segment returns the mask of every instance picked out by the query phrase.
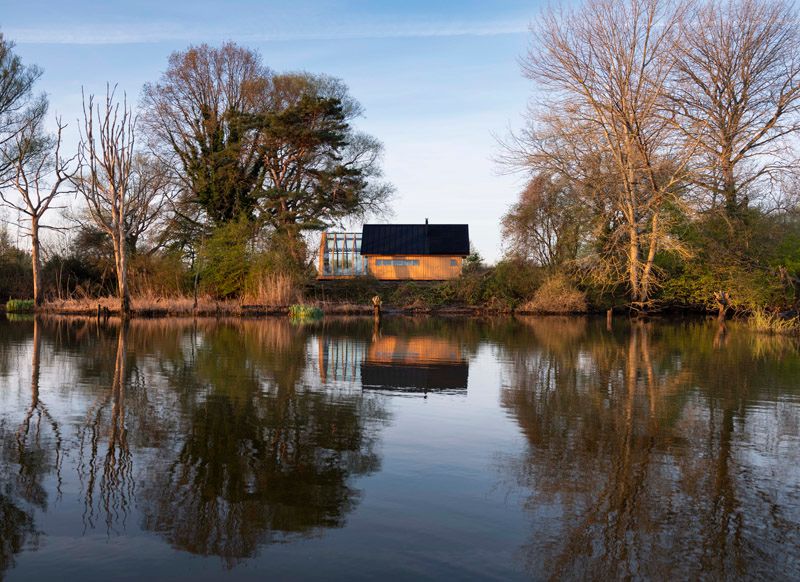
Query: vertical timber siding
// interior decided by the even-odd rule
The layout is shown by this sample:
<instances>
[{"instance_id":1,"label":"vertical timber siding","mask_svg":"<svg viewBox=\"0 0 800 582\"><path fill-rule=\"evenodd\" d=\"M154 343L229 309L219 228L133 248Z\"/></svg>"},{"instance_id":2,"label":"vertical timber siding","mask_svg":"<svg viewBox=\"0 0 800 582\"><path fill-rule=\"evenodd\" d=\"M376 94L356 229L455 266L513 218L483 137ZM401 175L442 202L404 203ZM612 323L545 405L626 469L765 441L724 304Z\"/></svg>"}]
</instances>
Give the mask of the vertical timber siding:
<instances>
[{"instance_id":1,"label":"vertical timber siding","mask_svg":"<svg viewBox=\"0 0 800 582\"><path fill-rule=\"evenodd\" d=\"M367 268L369 274L380 280L443 280L456 279L460 275L462 266L462 257L458 256L404 255L400 256L382 255L373 255L366 258L368 263ZM379 265L377 260L398 260L396 259L419 260L419 265Z\"/></svg>"}]
</instances>

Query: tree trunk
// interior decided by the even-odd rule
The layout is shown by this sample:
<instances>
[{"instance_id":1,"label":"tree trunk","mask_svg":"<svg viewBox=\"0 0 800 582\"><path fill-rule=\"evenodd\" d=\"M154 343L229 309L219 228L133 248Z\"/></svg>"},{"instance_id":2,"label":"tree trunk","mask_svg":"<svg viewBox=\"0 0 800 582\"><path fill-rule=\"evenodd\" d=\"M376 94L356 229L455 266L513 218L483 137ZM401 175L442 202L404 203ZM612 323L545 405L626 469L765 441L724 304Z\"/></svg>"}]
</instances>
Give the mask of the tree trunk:
<instances>
[{"instance_id":1,"label":"tree trunk","mask_svg":"<svg viewBox=\"0 0 800 582\"><path fill-rule=\"evenodd\" d=\"M722 187L724 198L725 210L729 217L733 217L737 215L739 209L738 205L736 184L733 163L728 160L723 160L721 169L722 179Z\"/></svg>"},{"instance_id":2,"label":"tree trunk","mask_svg":"<svg viewBox=\"0 0 800 582\"><path fill-rule=\"evenodd\" d=\"M31 217L31 257L32 263L33 285L34 304L37 309L43 304L40 264L40 249L38 217Z\"/></svg>"},{"instance_id":3,"label":"tree trunk","mask_svg":"<svg viewBox=\"0 0 800 582\"><path fill-rule=\"evenodd\" d=\"M649 248L640 283L641 291L641 296L640 300L643 302L648 301L653 267L657 249L659 223L657 214L651 219L651 232L649 244Z\"/></svg>"},{"instance_id":4,"label":"tree trunk","mask_svg":"<svg viewBox=\"0 0 800 582\"><path fill-rule=\"evenodd\" d=\"M629 253L629 278L631 289L631 297L634 302L640 301L640 282L639 278L640 258L640 252L637 228L635 224L632 224L629 229L630 236Z\"/></svg>"},{"instance_id":5,"label":"tree trunk","mask_svg":"<svg viewBox=\"0 0 800 582\"><path fill-rule=\"evenodd\" d=\"M130 313L130 300L127 281L127 256L124 237L118 236L114 239L115 249L115 256L118 285L118 296L120 300L120 311L123 318L127 317Z\"/></svg>"}]
</instances>

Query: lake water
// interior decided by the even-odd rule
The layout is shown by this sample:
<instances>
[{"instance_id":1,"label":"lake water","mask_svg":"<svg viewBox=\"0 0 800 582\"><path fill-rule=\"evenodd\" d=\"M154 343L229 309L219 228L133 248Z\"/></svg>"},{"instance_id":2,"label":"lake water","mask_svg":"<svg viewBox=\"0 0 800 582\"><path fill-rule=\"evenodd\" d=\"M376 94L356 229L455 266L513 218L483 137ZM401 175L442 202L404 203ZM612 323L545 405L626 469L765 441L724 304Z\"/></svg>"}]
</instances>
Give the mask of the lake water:
<instances>
[{"instance_id":1,"label":"lake water","mask_svg":"<svg viewBox=\"0 0 800 582\"><path fill-rule=\"evenodd\" d=\"M793 340L752 334L732 323L725 329L710 321L630 323L620 318L607 330L605 320L559 318L468 320L386 318L377 330L370 319L330 320L299 326L284 320L134 320L128 325L75 318L0 321L0 578L78 580L383 579L800 579L800 356Z\"/></svg>"}]
</instances>

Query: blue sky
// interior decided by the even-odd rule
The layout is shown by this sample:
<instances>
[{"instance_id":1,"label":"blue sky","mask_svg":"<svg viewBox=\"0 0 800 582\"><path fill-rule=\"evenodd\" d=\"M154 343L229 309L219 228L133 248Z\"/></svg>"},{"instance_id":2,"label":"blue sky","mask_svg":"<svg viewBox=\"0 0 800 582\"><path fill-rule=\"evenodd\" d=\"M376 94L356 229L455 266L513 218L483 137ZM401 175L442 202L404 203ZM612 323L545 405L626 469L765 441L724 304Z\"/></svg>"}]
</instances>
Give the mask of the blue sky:
<instances>
[{"instance_id":1,"label":"blue sky","mask_svg":"<svg viewBox=\"0 0 800 582\"><path fill-rule=\"evenodd\" d=\"M328 0L260 1L181 1L77 2L0 0L0 30L17 44L17 51L26 62L38 64L45 70L39 87L50 96L51 108L74 127L80 111L81 85L89 92L102 92L107 81L119 84L135 104L143 82L157 79L166 65L168 54L194 43L232 40L259 50L266 65L277 71L303 70L334 75L344 80L366 111L356 125L384 142L386 176L397 188L392 222L469 222L473 243L486 258L494 262L501 254L498 220L519 192L521 177L501 175L493 158L499 151L493 136L518 126L532 87L520 74L518 59L528 47L528 26L540 10L537 0L359 1Z\"/></svg>"}]
</instances>

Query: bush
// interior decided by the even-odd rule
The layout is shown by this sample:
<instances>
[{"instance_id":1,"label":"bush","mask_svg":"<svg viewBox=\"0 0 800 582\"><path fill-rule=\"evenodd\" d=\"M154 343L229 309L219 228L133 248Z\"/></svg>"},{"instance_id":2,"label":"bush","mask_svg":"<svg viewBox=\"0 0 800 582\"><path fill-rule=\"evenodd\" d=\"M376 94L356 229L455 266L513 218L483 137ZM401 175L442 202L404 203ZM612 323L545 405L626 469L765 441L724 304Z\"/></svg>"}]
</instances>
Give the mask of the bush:
<instances>
[{"instance_id":1,"label":"bush","mask_svg":"<svg viewBox=\"0 0 800 582\"><path fill-rule=\"evenodd\" d=\"M770 305L780 305L785 301L783 289L777 277L766 271L749 269L734 265L723 267L695 262L686 265L681 273L665 281L658 296L659 300L669 305L694 309L716 310L714 293L723 290L730 294L732 309L739 311L751 311Z\"/></svg>"},{"instance_id":2,"label":"bush","mask_svg":"<svg viewBox=\"0 0 800 582\"><path fill-rule=\"evenodd\" d=\"M572 285L570 281L564 275L556 275L546 280L534 294L532 299L521 306L518 311L534 313L558 314L586 313L588 309L586 295Z\"/></svg>"},{"instance_id":3,"label":"bush","mask_svg":"<svg viewBox=\"0 0 800 582\"><path fill-rule=\"evenodd\" d=\"M542 282L542 269L522 260L514 259L501 261L485 275L483 279L478 303L491 306L500 309L513 309L531 297Z\"/></svg>"},{"instance_id":4,"label":"bush","mask_svg":"<svg viewBox=\"0 0 800 582\"><path fill-rule=\"evenodd\" d=\"M0 301L4 301L14 296L30 296L33 292L32 274L30 256L25 252L18 249L13 245L4 225L0 224Z\"/></svg>"},{"instance_id":5,"label":"bush","mask_svg":"<svg viewBox=\"0 0 800 582\"><path fill-rule=\"evenodd\" d=\"M202 290L218 298L228 298L240 294L244 289L249 270L249 263L247 249L252 229L250 223L245 219L221 225L205 242L201 250L200 255Z\"/></svg>"},{"instance_id":6,"label":"bush","mask_svg":"<svg viewBox=\"0 0 800 582\"><path fill-rule=\"evenodd\" d=\"M32 299L22 300L14 299L10 299L6 304L6 312L30 312L34 310L34 302Z\"/></svg>"},{"instance_id":7,"label":"bush","mask_svg":"<svg viewBox=\"0 0 800 582\"><path fill-rule=\"evenodd\" d=\"M184 295L192 290L192 274L181 259L178 253L167 253L150 255L140 254L130 256L129 277L131 296L167 297Z\"/></svg>"}]
</instances>

